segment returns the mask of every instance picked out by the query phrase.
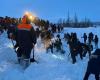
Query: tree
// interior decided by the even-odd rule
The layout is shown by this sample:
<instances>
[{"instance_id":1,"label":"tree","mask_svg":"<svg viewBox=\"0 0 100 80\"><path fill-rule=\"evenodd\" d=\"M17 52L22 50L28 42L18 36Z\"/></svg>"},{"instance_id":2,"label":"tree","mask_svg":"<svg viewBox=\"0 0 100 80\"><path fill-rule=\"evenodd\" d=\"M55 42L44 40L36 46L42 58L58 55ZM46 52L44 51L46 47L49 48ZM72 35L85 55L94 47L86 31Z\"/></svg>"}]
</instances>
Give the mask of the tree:
<instances>
[{"instance_id":1,"label":"tree","mask_svg":"<svg viewBox=\"0 0 100 80\"><path fill-rule=\"evenodd\" d=\"M78 27L78 19L76 14L75 12L74 21L74 27Z\"/></svg>"}]
</instances>

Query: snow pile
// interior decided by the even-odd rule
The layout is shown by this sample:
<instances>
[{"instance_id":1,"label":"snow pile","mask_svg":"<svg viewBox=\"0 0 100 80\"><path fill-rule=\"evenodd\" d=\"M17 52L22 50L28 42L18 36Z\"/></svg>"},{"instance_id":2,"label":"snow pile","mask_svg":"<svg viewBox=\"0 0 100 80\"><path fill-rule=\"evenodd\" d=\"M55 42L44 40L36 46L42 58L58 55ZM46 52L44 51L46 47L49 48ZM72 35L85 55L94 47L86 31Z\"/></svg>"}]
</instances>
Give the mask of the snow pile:
<instances>
[{"instance_id":1,"label":"snow pile","mask_svg":"<svg viewBox=\"0 0 100 80\"><path fill-rule=\"evenodd\" d=\"M81 60L78 55L77 59L77 63L76 64L72 64L71 62L71 58L69 56L68 58L69 51L68 46L64 40L63 41L64 50L67 50L65 54L55 53L54 54L50 53L46 53L46 50L44 48L43 44L42 44L40 39L38 39L38 42L36 46L35 47L35 59L40 63L31 63L31 64L24 72L20 66L21 65L13 63L17 61L16 54L13 49L13 47L11 41L7 39L7 36L5 31L0 37L0 80L82 80L84 76L86 69L88 60L88 56L82 60ZM99 30L100 32L100 28L70 28L66 28L65 30L64 28L64 33L69 32L77 32L78 36L78 38L82 41L84 40L81 38L84 32L89 33L89 32L93 32L93 33L98 35L100 39ZM91 77L90 75L90 80L93 80L94 78L93 74ZM63 33L60 33L60 34L63 39Z\"/></svg>"}]
</instances>

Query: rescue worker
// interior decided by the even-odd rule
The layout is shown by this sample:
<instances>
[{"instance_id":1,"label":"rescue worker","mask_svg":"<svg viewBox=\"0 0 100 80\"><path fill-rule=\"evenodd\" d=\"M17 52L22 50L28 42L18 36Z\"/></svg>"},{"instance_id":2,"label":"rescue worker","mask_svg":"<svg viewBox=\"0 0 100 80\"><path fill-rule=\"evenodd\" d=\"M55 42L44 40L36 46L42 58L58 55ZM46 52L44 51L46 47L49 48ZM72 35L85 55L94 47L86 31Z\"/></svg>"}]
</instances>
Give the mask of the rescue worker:
<instances>
[{"instance_id":1,"label":"rescue worker","mask_svg":"<svg viewBox=\"0 0 100 80\"><path fill-rule=\"evenodd\" d=\"M98 47L98 43L99 39L97 35L96 34L94 40L95 46L96 50Z\"/></svg>"},{"instance_id":2,"label":"rescue worker","mask_svg":"<svg viewBox=\"0 0 100 80\"><path fill-rule=\"evenodd\" d=\"M95 35L91 32L90 31L88 38L88 43L91 44L93 40L94 36Z\"/></svg>"},{"instance_id":3,"label":"rescue worker","mask_svg":"<svg viewBox=\"0 0 100 80\"><path fill-rule=\"evenodd\" d=\"M87 36L85 32L83 36L84 40L85 45L86 44Z\"/></svg>"},{"instance_id":4,"label":"rescue worker","mask_svg":"<svg viewBox=\"0 0 100 80\"><path fill-rule=\"evenodd\" d=\"M17 26L16 37L17 41L16 39L17 42L19 47L17 53L18 58L19 62L21 59L23 62L23 67L26 68L29 66L30 62L30 57L31 51L34 47L36 43L36 35L33 27L32 26L31 24L30 26L30 20L29 20L27 15L25 15L24 17L23 15L22 22L22 23ZM34 61L34 56L33 59ZM23 57L23 61L22 59Z\"/></svg>"}]
</instances>

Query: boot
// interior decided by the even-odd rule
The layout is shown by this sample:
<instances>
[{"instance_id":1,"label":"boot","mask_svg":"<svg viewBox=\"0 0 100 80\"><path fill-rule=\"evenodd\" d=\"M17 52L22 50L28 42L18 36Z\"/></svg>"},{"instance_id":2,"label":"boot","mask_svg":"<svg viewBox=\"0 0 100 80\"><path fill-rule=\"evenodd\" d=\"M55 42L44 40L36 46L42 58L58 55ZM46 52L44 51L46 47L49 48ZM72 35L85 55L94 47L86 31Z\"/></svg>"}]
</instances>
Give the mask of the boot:
<instances>
[{"instance_id":1,"label":"boot","mask_svg":"<svg viewBox=\"0 0 100 80\"><path fill-rule=\"evenodd\" d=\"M36 62L36 61L33 57L32 59L31 57L30 62Z\"/></svg>"},{"instance_id":2,"label":"boot","mask_svg":"<svg viewBox=\"0 0 100 80\"><path fill-rule=\"evenodd\" d=\"M22 57L18 57L18 62L16 63L21 64L22 64L23 58Z\"/></svg>"},{"instance_id":3,"label":"boot","mask_svg":"<svg viewBox=\"0 0 100 80\"><path fill-rule=\"evenodd\" d=\"M30 64L30 60L28 59L24 59L23 64L23 68L26 69Z\"/></svg>"}]
</instances>

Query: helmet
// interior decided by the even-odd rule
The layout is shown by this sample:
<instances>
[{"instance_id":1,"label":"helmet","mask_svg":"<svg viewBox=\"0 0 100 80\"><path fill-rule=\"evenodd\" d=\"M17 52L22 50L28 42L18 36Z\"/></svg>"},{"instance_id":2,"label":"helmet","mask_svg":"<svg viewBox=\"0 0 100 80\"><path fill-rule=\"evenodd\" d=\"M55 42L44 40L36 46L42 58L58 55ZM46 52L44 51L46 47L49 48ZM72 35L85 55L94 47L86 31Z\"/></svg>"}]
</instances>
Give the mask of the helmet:
<instances>
[{"instance_id":1,"label":"helmet","mask_svg":"<svg viewBox=\"0 0 100 80\"><path fill-rule=\"evenodd\" d=\"M22 19L22 23L27 24L31 23L30 22L30 20L29 20L27 15L24 15Z\"/></svg>"}]
</instances>

